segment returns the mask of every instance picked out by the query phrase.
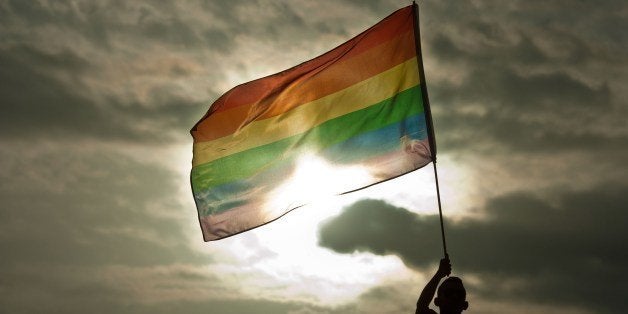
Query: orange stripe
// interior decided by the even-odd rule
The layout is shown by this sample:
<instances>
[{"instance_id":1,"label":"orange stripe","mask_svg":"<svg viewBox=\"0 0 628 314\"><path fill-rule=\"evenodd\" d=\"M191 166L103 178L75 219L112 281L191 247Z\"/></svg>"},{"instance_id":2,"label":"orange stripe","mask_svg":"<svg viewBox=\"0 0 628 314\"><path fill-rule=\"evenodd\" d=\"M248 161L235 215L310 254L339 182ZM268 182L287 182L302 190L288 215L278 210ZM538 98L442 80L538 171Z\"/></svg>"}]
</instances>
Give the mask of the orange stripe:
<instances>
[{"instance_id":1,"label":"orange stripe","mask_svg":"<svg viewBox=\"0 0 628 314\"><path fill-rule=\"evenodd\" d=\"M249 104L265 96L270 92L268 88L283 86L286 82L290 82L301 74L309 72L330 62L337 61L338 58L349 58L387 41L401 33L403 33L413 30L412 7L408 6L395 12L380 22L359 35L330 51L318 57L287 70L270 76L240 85L225 94L215 102L216 108L211 112L226 110L237 106ZM233 93L235 89L241 88L246 86L246 93Z\"/></svg>"},{"instance_id":2,"label":"orange stripe","mask_svg":"<svg viewBox=\"0 0 628 314\"><path fill-rule=\"evenodd\" d=\"M412 7L408 6L395 12L380 22L354 38L323 55L282 72L260 79L237 86L216 100L204 117L192 128L192 134L196 140L204 141L224 136L233 132L238 129L229 128L229 133L224 134L225 131L220 131L214 135L211 134L213 128L205 130L204 124L207 117L216 113L243 106L251 108L252 104L257 104L258 108L264 106L259 102L263 100L268 103L272 102L275 98L297 81L302 81L315 78L321 71L342 61L350 59L391 40L400 34L413 33ZM245 111L248 115L249 109L240 108L238 117ZM256 107L252 112L254 117L259 114ZM247 119L239 119L241 124ZM370 61L368 66L373 66ZM223 124L219 122L217 127ZM386 59L381 57L375 59Z\"/></svg>"},{"instance_id":3,"label":"orange stripe","mask_svg":"<svg viewBox=\"0 0 628 314\"><path fill-rule=\"evenodd\" d=\"M362 110L419 84L419 77L417 69L417 58L413 57L409 60L377 75L337 92L318 99L307 104L296 108L282 115L267 119L252 122L238 132L215 140L194 143L194 151L193 166L201 164L256 147L272 143L294 135L301 134L330 120Z\"/></svg>"},{"instance_id":4,"label":"orange stripe","mask_svg":"<svg viewBox=\"0 0 628 314\"><path fill-rule=\"evenodd\" d=\"M225 111L215 112L197 125L196 132L194 132L195 142L209 141L232 134L245 125L255 120L267 119L284 113L296 107L341 90L378 74L416 56L412 32L408 32L396 37L384 44L378 46L350 59L331 65L323 70L306 77L300 78L292 83L280 93L270 99L263 99L257 103L236 107Z\"/></svg>"}]
</instances>

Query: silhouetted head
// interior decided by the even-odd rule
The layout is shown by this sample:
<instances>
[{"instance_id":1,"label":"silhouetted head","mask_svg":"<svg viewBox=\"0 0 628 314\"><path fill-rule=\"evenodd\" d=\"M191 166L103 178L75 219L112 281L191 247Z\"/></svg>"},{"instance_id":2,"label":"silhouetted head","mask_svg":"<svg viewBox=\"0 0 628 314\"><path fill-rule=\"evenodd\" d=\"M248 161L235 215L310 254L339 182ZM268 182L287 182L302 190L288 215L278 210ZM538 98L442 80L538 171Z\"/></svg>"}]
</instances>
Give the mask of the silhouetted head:
<instances>
[{"instance_id":1,"label":"silhouetted head","mask_svg":"<svg viewBox=\"0 0 628 314\"><path fill-rule=\"evenodd\" d=\"M437 296L434 300L435 305L439 307L441 314L458 314L467 309L469 304L466 300L466 291L461 279L457 277L449 277L442 282L437 291Z\"/></svg>"}]
</instances>

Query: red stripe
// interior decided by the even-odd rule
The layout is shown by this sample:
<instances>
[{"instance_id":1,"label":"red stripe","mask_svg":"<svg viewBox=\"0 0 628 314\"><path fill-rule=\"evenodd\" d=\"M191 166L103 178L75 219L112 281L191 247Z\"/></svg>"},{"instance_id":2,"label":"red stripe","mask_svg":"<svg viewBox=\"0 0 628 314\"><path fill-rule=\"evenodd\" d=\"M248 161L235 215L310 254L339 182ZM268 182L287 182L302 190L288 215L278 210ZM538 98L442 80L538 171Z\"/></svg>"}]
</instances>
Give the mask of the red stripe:
<instances>
[{"instance_id":1,"label":"red stripe","mask_svg":"<svg viewBox=\"0 0 628 314\"><path fill-rule=\"evenodd\" d=\"M272 99L263 99L254 104L245 105L213 113L199 123L193 133L195 142L201 142L213 140L234 133L240 128L253 121L258 121L280 115L294 108L339 91L379 74L416 56L412 32L407 32L392 39L387 42L350 59L335 63L329 66L323 71L318 71L316 76L296 79L285 92Z\"/></svg>"},{"instance_id":2,"label":"red stripe","mask_svg":"<svg viewBox=\"0 0 628 314\"><path fill-rule=\"evenodd\" d=\"M413 30L412 17L412 5L396 11L380 22L359 35L330 51L320 56L289 69L270 76L236 86L216 100L204 117L192 130L196 130L197 125L205 119L210 114L246 105L254 104L263 99L272 99L296 80L316 75L318 69L323 69L328 65L343 59L348 59L388 41L398 35Z\"/></svg>"}]
</instances>

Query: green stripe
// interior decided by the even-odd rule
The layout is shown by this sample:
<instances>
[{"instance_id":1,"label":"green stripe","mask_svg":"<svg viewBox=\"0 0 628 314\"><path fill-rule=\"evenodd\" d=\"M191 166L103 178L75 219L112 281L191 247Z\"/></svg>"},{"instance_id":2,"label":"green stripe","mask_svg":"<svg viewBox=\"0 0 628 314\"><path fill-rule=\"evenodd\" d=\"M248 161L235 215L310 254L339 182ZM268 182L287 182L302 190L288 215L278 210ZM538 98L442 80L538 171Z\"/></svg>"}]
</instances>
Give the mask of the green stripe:
<instances>
[{"instance_id":1,"label":"green stripe","mask_svg":"<svg viewBox=\"0 0 628 314\"><path fill-rule=\"evenodd\" d=\"M379 129L389 124L397 122L409 116L423 112L420 84L399 93L390 98L366 108L328 121L304 133L221 158L208 163L197 166L192 169L192 184L196 192L229 182L249 177L269 167L275 166L298 155L303 151L312 149L319 150L347 140L362 133Z\"/></svg>"}]
</instances>

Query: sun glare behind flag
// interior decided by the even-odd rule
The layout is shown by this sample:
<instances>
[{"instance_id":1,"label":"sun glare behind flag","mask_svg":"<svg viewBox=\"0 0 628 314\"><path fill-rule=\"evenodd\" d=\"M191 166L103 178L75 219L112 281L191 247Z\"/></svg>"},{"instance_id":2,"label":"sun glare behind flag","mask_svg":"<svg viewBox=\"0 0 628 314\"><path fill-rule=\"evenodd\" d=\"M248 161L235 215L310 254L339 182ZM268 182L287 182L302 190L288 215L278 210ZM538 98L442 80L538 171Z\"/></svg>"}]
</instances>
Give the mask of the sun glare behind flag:
<instances>
[{"instance_id":1,"label":"sun glare behind flag","mask_svg":"<svg viewBox=\"0 0 628 314\"><path fill-rule=\"evenodd\" d=\"M396 11L374 26L327 53L282 72L237 86L226 93L213 103L207 113L190 131L194 139L191 184L205 241L220 239L263 225L323 195L346 193L388 180L422 167L435 158L431 120L423 76L415 9L409 6Z\"/></svg>"}]
</instances>

